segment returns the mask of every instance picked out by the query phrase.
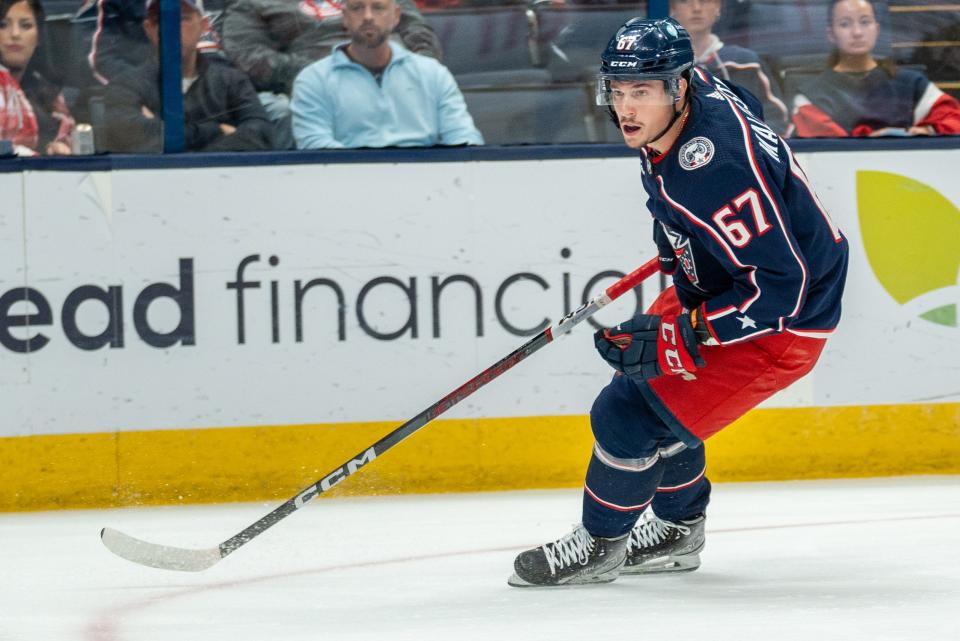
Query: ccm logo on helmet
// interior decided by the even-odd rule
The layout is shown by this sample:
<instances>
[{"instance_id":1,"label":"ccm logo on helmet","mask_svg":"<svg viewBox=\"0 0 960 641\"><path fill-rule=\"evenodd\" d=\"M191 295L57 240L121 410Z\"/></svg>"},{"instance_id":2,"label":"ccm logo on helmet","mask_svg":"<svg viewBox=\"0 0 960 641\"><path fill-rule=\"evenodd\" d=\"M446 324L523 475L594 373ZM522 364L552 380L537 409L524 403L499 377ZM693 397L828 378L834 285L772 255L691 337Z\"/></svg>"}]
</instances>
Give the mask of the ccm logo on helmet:
<instances>
[{"instance_id":1,"label":"ccm logo on helmet","mask_svg":"<svg viewBox=\"0 0 960 641\"><path fill-rule=\"evenodd\" d=\"M636 61L619 61L615 60L610 62L610 67L636 67L639 63Z\"/></svg>"}]
</instances>

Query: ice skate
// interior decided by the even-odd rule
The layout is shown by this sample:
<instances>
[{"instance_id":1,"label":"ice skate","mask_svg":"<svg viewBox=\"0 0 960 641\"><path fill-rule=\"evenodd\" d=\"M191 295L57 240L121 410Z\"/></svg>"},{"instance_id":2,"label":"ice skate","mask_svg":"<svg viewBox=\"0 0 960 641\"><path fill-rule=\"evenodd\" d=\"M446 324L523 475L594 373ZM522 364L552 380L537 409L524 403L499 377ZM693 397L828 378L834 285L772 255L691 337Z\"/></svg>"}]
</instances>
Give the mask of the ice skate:
<instances>
[{"instance_id":1,"label":"ice skate","mask_svg":"<svg viewBox=\"0 0 960 641\"><path fill-rule=\"evenodd\" d=\"M628 538L626 562L620 573L627 575L686 572L695 571L700 565L699 554L705 546L704 524L705 516L701 514L694 518L674 523L660 519L651 513L647 513L633 529Z\"/></svg>"},{"instance_id":2,"label":"ice skate","mask_svg":"<svg viewBox=\"0 0 960 641\"><path fill-rule=\"evenodd\" d=\"M573 531L558 540L518 554L514 564L515 573L508 579L508 584L515 587L542 587L610 582L616 579L624 562L628 535L613 539L591 536L582 525L577 525Z\"/></svg>"}]
</instances>

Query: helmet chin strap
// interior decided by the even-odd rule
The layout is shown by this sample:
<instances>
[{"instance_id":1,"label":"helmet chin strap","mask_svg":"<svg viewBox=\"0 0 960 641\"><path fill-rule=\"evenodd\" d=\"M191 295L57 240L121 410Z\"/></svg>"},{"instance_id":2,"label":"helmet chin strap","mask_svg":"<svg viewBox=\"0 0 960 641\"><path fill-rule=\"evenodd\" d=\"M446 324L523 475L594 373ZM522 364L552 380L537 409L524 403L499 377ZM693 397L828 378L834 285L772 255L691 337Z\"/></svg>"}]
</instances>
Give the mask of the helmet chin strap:
<instances>
[{"instance_id":1,"label":"helmet chin strap","mask_svg":"<svg viewBox=\"0 0 960 641\"><path fill-rule=\"evenodd\" d=\"M664 136L669 131L679 118L688 105L688 100L685 93L683 104L680 110L675 110L668 124L653 138L645 146L649 146Z\"/></svg>"}]
</instances>

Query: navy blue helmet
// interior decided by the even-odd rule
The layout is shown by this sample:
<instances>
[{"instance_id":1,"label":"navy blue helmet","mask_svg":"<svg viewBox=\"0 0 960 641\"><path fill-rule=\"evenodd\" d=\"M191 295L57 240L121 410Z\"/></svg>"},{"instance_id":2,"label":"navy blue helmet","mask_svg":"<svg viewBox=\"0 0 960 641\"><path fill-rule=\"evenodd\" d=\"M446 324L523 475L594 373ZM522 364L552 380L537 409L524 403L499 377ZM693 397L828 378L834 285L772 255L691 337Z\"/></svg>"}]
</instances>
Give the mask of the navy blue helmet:
<instances>
[{"instance_id":1,"label":"navy blue helmet","mask_svg":"<svg viewBox=\"0 0 960 641\"><path fill-rule=\"evenodd\" d=\"M664 80L667 84L667 89L675 102L679 100L679 78L683 72L693 66L694 56L691 39L688 33L678 22L671 18L646 19L633 17L618 29L601 55L601 65L597 86L597 105L610 105L610 82L616 80Z\"/></svg>"}]
</instances>

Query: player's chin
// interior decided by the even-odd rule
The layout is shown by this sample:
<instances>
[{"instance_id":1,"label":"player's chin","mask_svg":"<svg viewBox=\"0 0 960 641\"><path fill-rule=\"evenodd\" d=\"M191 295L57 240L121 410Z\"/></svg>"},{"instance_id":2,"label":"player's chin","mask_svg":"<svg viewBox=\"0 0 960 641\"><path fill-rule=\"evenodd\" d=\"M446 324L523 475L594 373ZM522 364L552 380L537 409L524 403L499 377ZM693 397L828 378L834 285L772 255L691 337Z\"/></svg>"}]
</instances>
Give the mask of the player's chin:
<instances>
[{"instance_id":1,"label":"player's chin","mask_svg":"<svg viewBox=\"0 0 960 641\"><path fill-rule=\"evenodd\" d=\"M643 127L641 126L625 124L621 124L621 131L626 145L632 148L638 148L642 147L647 143L646 138L643 134Z\"/></svg>"}]
</instances>

